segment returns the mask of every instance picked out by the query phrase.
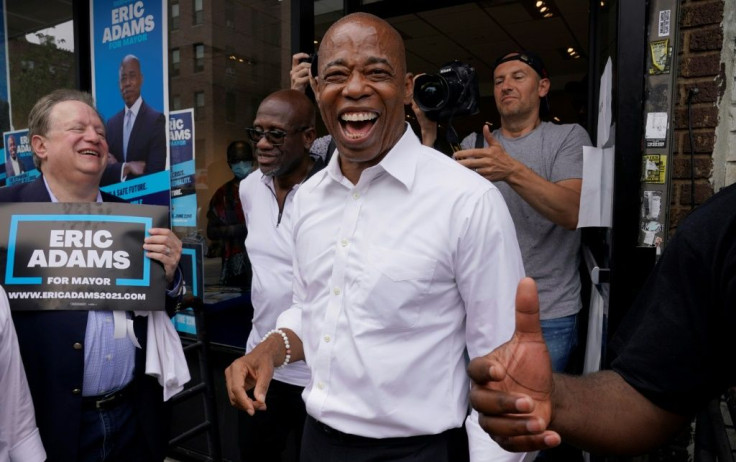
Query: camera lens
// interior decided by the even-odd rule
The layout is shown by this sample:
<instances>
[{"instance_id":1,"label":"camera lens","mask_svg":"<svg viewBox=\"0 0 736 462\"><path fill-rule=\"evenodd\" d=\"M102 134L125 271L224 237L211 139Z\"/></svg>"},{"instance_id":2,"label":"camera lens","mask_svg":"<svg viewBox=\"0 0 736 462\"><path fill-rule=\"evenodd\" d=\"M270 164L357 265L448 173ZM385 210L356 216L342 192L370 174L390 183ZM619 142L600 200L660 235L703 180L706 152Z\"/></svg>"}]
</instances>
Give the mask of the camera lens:
<instances>
[{"instance_id":1,"label":"camera lens","mask_svg":"<svg viewBox=\"0 0 736 462\"><path fill-rule=\"evenodd\" d=\"M426 112L440 109L447 104L449 95L449 89L446 82L441 76L435 75L425 75L418 76L415 82L414 94L414 98L419 108Z\"/></svg>"}]
</instances>

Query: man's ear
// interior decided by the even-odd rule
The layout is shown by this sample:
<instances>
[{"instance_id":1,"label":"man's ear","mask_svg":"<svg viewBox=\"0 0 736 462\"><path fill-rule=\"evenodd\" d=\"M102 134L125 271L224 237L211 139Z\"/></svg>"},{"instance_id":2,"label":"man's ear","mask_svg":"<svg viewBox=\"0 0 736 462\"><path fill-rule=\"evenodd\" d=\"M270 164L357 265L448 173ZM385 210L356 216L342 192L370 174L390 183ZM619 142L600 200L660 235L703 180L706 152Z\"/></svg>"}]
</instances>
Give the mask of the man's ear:
<instances>
[{"instance_id":1,"label":"man's ear","mask_svg":"<svg viewBox=\"0 0 736 462\"><path fill-rule=\"evenodd\" d=\"M46 140L44 136L38 135L34 135L31 140L31 145L33 152L40 158L45 160L47 152Z\"/></svg>"},{"instance_id":2,"label":"man's ear","mask_svg":"<svg viewBox=\"0 0 736 462\"><path fill-rule=\"evenodd\" d=\"M538 89L538 93L540 98L544 98L549 92L551 84L550 80L547 78L543 78L539 80Z\"/></svg>"},{"instance_id":3,"label":"man's ear","mask_svg":"<svg viewBox=\"0 0 736 462\"><path fill-rule=\"evenodd\" d=\"M308 151L311 147L316 138L316 131L314 127L310 127L303 132L303 134L305 142L305 147Z\"/></svg>"},{"instance_id":4,"label":"man's ear","mask_svg":"<svg viewBox=\"0 0 736 462\"><path fill-rule=\"evenodd\" d=\"M405 77L405 86L404 105L410 105L413 99L414 77L413 73L407 73Z\"/></svg>"},{"instance_id":5,"label":"man's ear","mask_svg":"<svg viewBox=\"0 0 736 462\"><path fill-rule=\"evenodd\" d=\"M311 73L310 72L309 83L315 97L315 101L318 105L319 103L319 93L318 89L319 83L318 81L319 77L313 77Z\"/></svg>"}]
</instances>

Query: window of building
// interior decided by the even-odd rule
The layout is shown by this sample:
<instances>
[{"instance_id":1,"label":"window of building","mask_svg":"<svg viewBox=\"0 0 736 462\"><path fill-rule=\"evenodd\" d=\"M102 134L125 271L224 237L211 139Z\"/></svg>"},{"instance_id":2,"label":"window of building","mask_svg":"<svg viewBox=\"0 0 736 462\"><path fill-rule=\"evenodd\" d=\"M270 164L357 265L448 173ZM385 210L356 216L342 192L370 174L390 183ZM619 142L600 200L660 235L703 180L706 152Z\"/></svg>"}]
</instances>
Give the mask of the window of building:
<instances>
[{"instance_id":1,"label":"window of building","mask_svg":"<svg viewBox=\"0 0 736 462\"><path fill-rule=\"evenodd\" d=\"M170 71L170 76L175 77L179 75L180 71L180 62L181 58L180 53L180 48L173 48L170 53L170 66L169 73Z\"/></svg>"},{"instance_id":2,"label":"window of building","mask_svg":"<svg viewBox=\"0 0 736 462\"><path fill-rule=\"evenodd\" d=\"M170 30L179 30L180 14L180 7L178 1L172 1L170 4L170 15L169 26Z\"/></svg>"},{"instance_id":3,"label":"window of building","mask_svg":"<svg viewBox=\"0 0 736 462\"><path fill-rule=\"evenodd\" d=\"M194 4L193 25L199 25L204 23L204 17L203 0L194 0Z\"/></svg>"},{"instance_id":4,"label":"window of building","mask_svg":"<svg viewBox=\"0 0 736 462\"><path fill-rule=\"evenodd\" d=\"M172 95L170 101L170 106L171 110L178 110L182 109L181 99L180 95Z\"/></svg>"},{"instance_id":5,"label":"window of building","mask_svg":"<svg viewBox=\"0 0 736 462\"><path fill-rule=\"evenodd\" d=\"M236 121L237 115L237 97L236 93L232 91L228 91L226 94L226 100L225 109L226 121L232 123Z\"/></svg>"},{"instance_id":6,"label":"window of building","mask_svg":"<svg viewBox=\"0 0 736 462\"><path fill-rule=\"evenodd\" d=\"M194 72L200 72L204 70L204 45L200 43L193 46L194 54Z\"/></svg>"},{"instance_id":7,"label":"window of building","mask_svg":"<svg viewBox=\"0 0 736 462\"><path fill-rule=\"evenodd\" d=\"M233 29L235 26L235 13L234 4L233 0L226 0L224 10L225 23L228 28Z\"/></svg>"},{"instance_id":8,"label":"window of building","mask_svg":"<svg viewBox=\"0 0 736 462\"><path fill-rule=\"evenodd\" d=\"M205 92L199 91L194 93L194 114L196 120L201 120L204 118L205 102Z\"/></svg>"}]
</instances>

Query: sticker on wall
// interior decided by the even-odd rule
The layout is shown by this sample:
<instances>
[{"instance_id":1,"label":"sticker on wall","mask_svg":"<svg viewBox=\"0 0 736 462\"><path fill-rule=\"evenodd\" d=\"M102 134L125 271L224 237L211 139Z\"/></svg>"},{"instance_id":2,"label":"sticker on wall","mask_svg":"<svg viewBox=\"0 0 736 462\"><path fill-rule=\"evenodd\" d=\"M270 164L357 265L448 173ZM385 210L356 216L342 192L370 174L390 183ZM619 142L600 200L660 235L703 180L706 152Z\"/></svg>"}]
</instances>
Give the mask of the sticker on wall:
<instances>
[{"instance_id":1,"label":"sticker on wall","mask_svg":"<svg viewBox=\"0 0 736 462\"><path fill-rule=\"evenodd\" d=\"M670 26L671 10L663 10L659 12L658 31L658 37L666 37L670 35Z\"/></svg>"},{"instance_id":2,"label":"sticker on wall","mask_svg":"<svg viewBox=\"0 0 736 462\"><path fill-rule=\"evenodd\" d=\"M649 112L647 115L645 131L646 145L649 148L663 148L666 144L666 140L668 124L668 112Z\"/></svg>"},{"instance_id":3,"label":"sticker on wall","mask_svg":"<svg viewBox=\"0 0 736 462\"><path fill-rule=\"evenodd\" d=\"M663 224L653 220L648 221L643 221L641 225L640 244L648 246L658 246L661 242L661 236L657 236L662 233L663 229Z\"/></svg>"},{"instance_id":4,"label":"sticker on wall","mask_svg":"<svg viewBox=\"0 0 736 462\"><path fill-rule=\"evenodd\" d=\"M649 70L649 75L667 74L670 70L670 65L672 52L672 48L669 43L669 39L659 40L650 42L650 48L651 66Z\"/></svg>"},{"instance_id":5,"label":"sticker on wall","mask_svg":"<svg viewBox=\"0 0 736 462\"><path fill-rule=\"evenodd\" d=\"M642 181L646 183L660 184L664 184L666 176L667 156L665 155L656 154L652 155L644 155L642 161Z\"/></svg>"},{"instance_id":6,"label":"sticker on wall","mask_svg":"<svg viewBox=\"0 0 736 462\"><path fill-rule=\"evenodd\" d=\"M650 220L659 220L662 209L661 205L662 199L662 191L643 191L642 209L641 212L643 218Z\"/></svg>"}]
</instances>

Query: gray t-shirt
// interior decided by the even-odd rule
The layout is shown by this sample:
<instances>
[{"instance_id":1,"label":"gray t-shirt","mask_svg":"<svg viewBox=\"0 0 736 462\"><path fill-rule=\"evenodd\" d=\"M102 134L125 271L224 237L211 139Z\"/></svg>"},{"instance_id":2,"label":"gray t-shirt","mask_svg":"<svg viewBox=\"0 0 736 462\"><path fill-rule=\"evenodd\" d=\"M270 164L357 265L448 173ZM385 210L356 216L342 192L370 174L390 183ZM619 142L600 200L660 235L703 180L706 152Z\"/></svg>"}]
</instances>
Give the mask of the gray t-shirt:
<instances>
[{"instance_id":1,"label":"gray t-shirt","mask_svg":"<svg viewBox=\"0 0 736 462\"><path fill-rule=\"evenodd\" d=\"M579 266L580 258L580 230L570 231L552 222L535 210L504 181L493 182L500 190L507 204L515 225L526 273L536 281L539 292L541 319L552 319L575 314L581 309ZM512 157L524 164L544 179L554 183L567 179L582 178L583 158L582 146L591 144L588 134L582 127L576 124L557 125L543 121L535 130L519 138L511 139L503 137L498 129L492 133ZM462 149L475 148L475 132L464 139L461 144Z\"/></svg>"}]
</instances>

